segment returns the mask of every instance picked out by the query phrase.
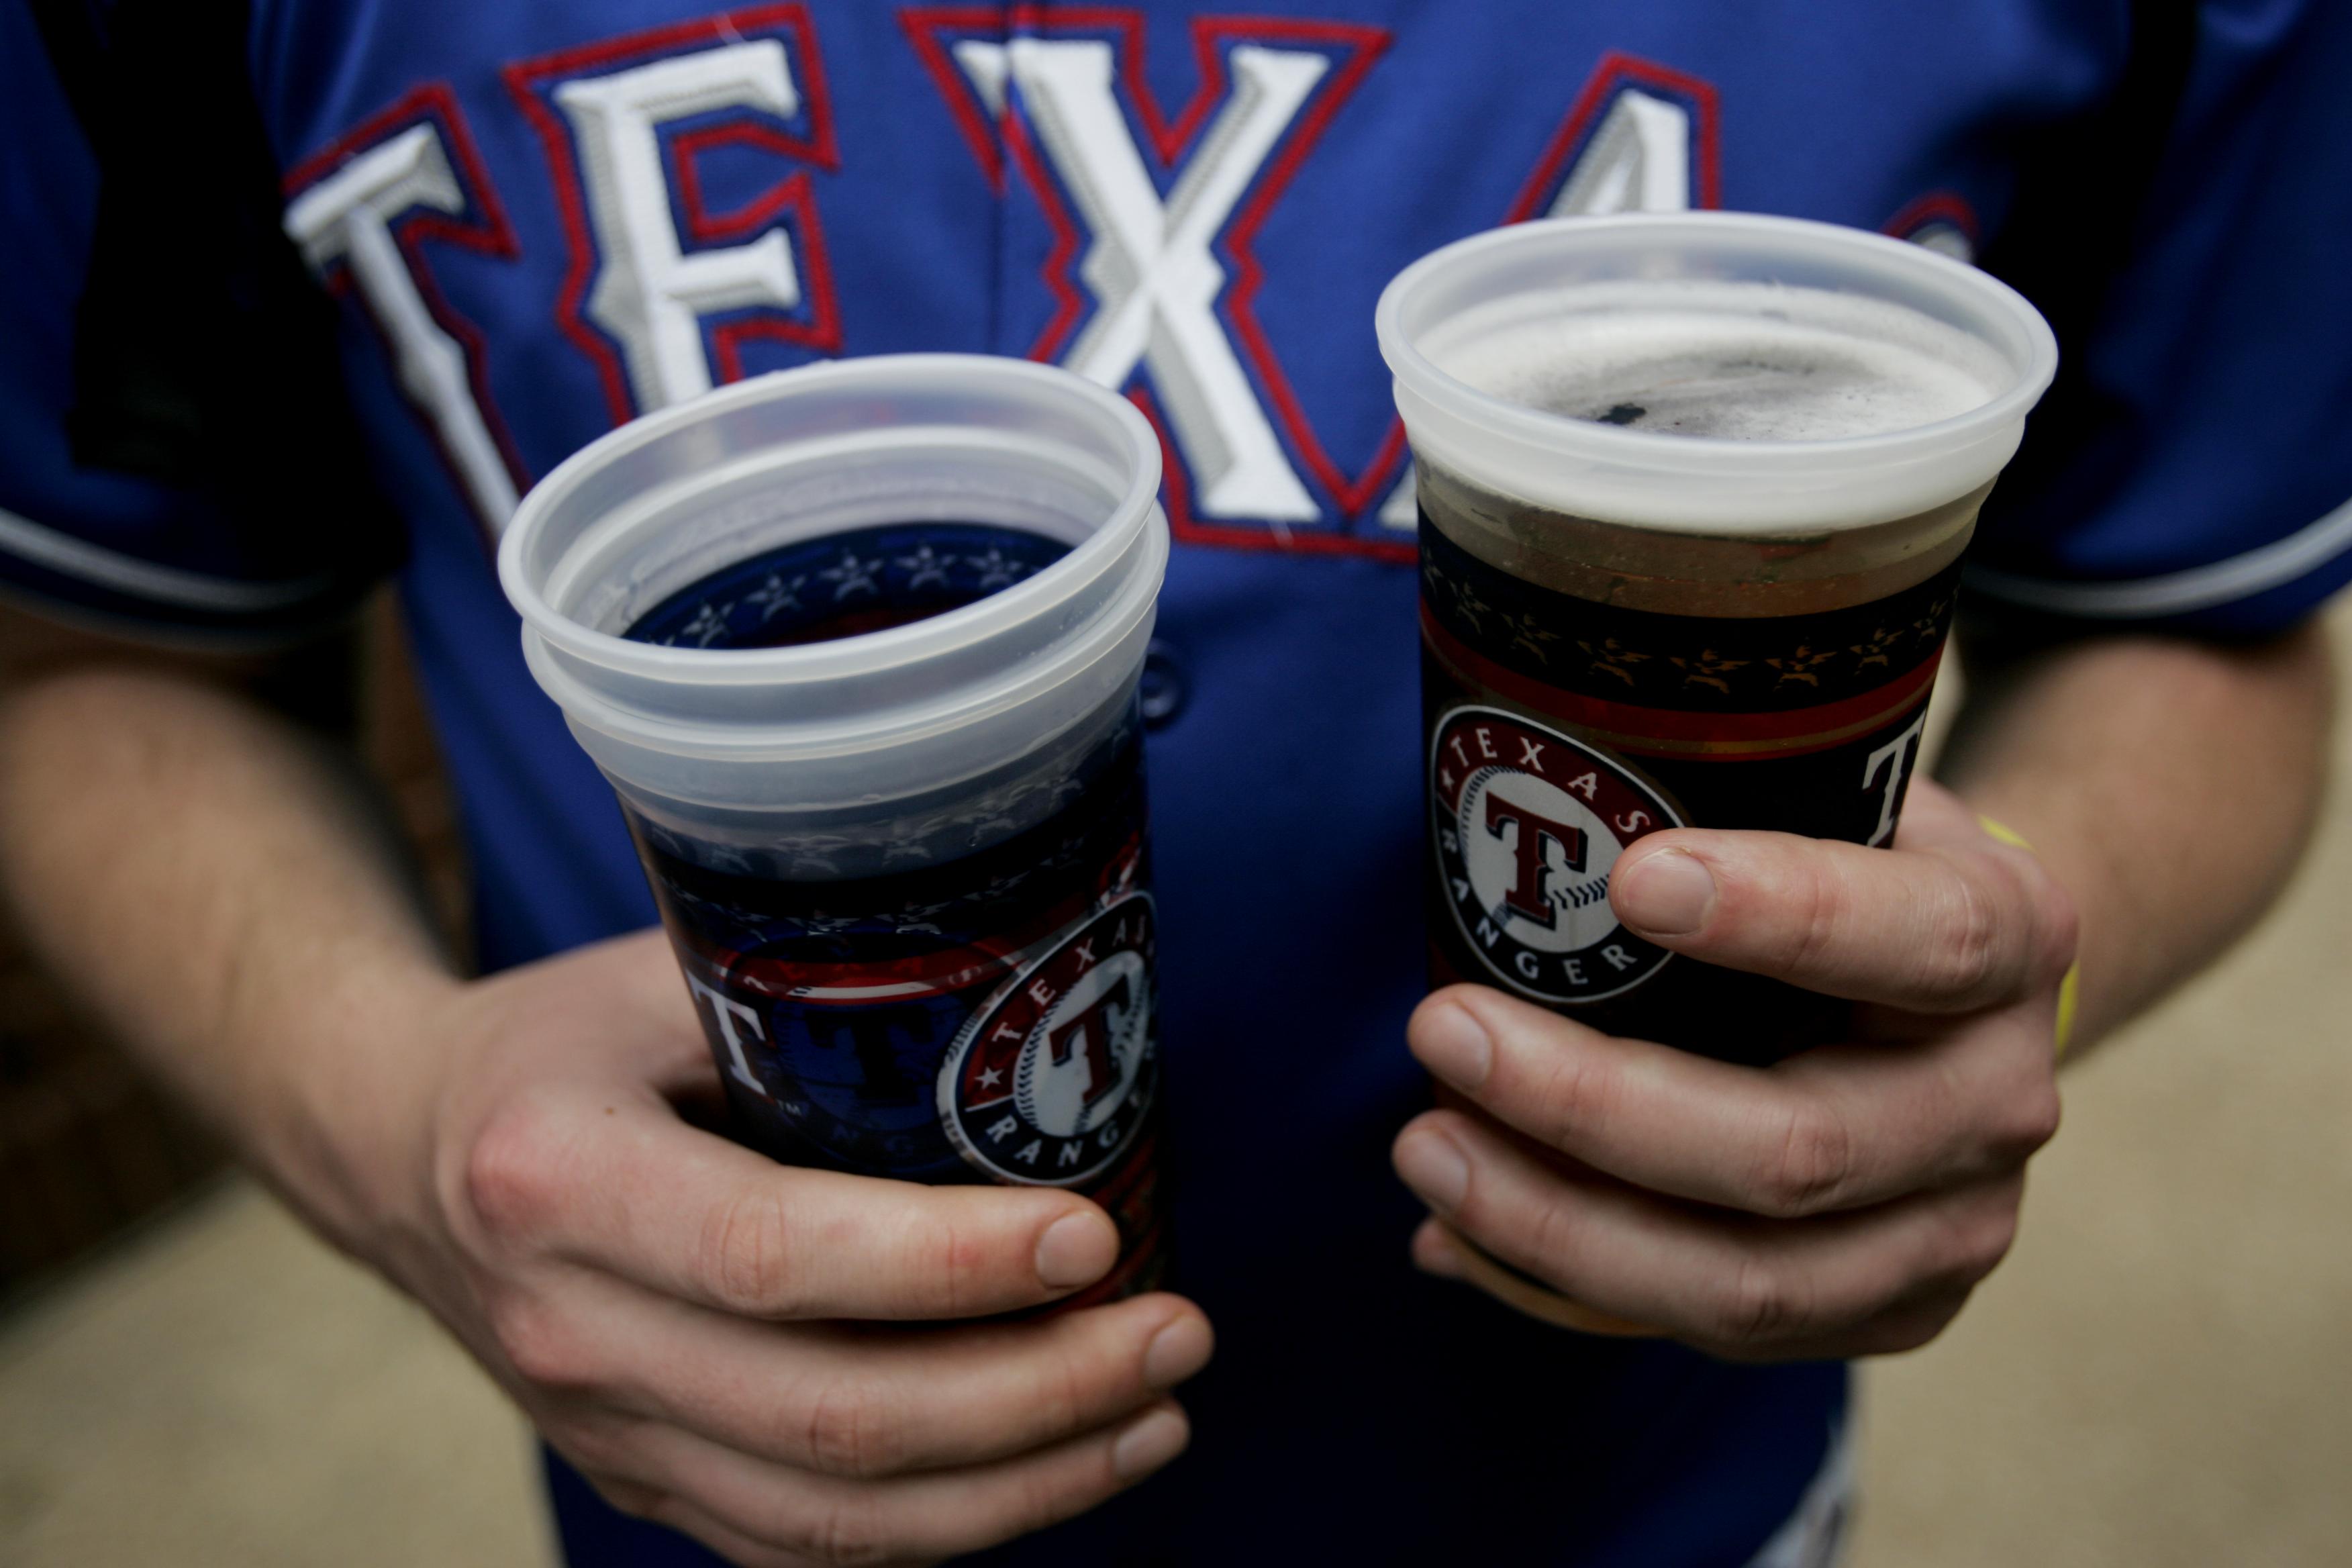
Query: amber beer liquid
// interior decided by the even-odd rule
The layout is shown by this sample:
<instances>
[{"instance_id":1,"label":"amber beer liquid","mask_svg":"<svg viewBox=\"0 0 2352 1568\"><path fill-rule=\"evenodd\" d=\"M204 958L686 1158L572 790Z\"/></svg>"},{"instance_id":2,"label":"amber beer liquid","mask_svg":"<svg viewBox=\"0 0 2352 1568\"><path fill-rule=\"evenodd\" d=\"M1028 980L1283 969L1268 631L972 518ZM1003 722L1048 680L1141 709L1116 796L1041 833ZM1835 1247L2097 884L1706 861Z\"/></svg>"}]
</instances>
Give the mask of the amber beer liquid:
<instances>
[{"instance_id":1,"label":"amber beer liquid","mask_svg":"<svg viewBox=\"0 0 2352 1568\"><path fill-rule=\"evenodd\" d=\"M1423 683L1431 848L1425 869L1433 981L1493 984L1614 1034L1640 1036L1734 1059L1768 1062L1834 1027L1836 1005L1780 983L1674 957L1617 924L1606 895L1612 863L1643 837L1675 826L1771 829L1869 845L1887 843L1898 820L1958 594L1958 567L1984 488L1917 517L1811 540L1769 542L1640 531L1517 504L1427 464L1420 470Z\"/></svg>"}]
</instances>

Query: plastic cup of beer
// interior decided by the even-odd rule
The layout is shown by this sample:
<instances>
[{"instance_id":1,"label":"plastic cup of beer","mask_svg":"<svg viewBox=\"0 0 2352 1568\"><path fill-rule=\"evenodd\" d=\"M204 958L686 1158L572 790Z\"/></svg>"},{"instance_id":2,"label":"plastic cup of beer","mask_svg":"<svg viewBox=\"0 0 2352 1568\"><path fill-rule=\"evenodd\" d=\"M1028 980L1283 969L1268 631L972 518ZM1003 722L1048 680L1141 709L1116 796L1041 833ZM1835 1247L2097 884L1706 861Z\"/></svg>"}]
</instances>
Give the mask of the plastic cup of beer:
<instances>
[{"instance_id":1,"label":"plastic cup of beer","mask_svg":"<svg viewBox=\"0 0 2352 1568\"><path fill-rule=\"evenodd\" d=\"M1395 278L1378 304L1377 328L1418 476L1428 839L1424 866L1433 982L1481 982L1603 1029L1753 1064L1771 1061L1836 1029L1841 1005L1780 984L1675 957L1617 923L1607 895L1612 866L1643 836L1679 826L1776 830L1882 846L1895 836L1977 514L2056 369L2055 339L2029 301L1988 274L1916 246L1822 223L1751 215L1695 213L1551 220L1486 232L1433 252ZM1517 1276L1497 1282L1506 1295L1537 1289Z\"/></svg>"},{"instance_id":2,"label":"plastic cup of beer","mask_svg":"<svg viewBox=\"0 0 2352 1568\"><path fill-rule=\"evenodd\" d=\"M1121 1263L1086 1300L1150 1288L1164 1262L1156 1164L1160 1108L1154 924L1137 692L1169 550L1156 437L1129 404L1070 374L1006 358L941 354L861 358L749 380L629 423L573 455L527 495L502 542L499 563L532 673L616 792L742 1135L782 1162L922 1182L1054 1184L1095 1196L1121 1228Z\"/></svg>"}]
</instances>

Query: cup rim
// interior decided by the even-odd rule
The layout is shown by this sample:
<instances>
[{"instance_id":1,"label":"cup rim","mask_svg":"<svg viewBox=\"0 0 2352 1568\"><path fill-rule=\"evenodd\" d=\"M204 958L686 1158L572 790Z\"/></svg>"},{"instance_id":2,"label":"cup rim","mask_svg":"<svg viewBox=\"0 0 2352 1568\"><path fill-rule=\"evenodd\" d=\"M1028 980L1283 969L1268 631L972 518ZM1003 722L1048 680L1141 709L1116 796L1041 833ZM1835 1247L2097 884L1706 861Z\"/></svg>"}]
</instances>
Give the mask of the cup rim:
<instances>
[{"instance_id":1,"label":"cup rim","mask_svg":"<svg viewBox=\"0 0 2352 1568\"><path fill-rule=\"evenodd\" d=\"M529 630L570 657L598 666L688 686L788 684L835 679L934 658L985 637L994 626L1039 612L1094 577L1130 546L1157 500L1162 457L1157 435L1129 401L1058 367L1007 356L951 353L870 355L820 363L746 378L631 420L580 447L530 488L500 535L497 562L499 583ZM557 608L541 592L523 557L530 540L580 487L612 463L678 430L771 398L858 391L929 375L986 376L1043 391L1108 418L1124 443L1130 476L1124 494L1097 528L1066 554L1025 579L964 605L903 626L821 642L772 648L730 649L666 647L590 627Z\"/></svg>"},{"instance_id":2,"label":"cup rim","mask_svg":"<svg viewBox=\"0 0 2352 1568\"><path fill-rule=\"evenodd\" d=\"M1914 461L1931 461L1997 437L2004 426L2020 425L2053 379L2059 356L2054 332L2018 290L1975 267L1907 241L1836 224L1773 215L1704 210L1551 218L1506 226L1458 240L1422 257L1397 275L1383 290L1375 310L1375 335L1400 388L1499 438L1539 447L1564 458L1623 469L1761 478L1820 468L1866 467L1881 470ZM2013 368L2013 384L1982 405L1947 418L1898 430L1818 440L1755 440L1675 435L1602 425L1537 409L1484 392L1439 367L1406 329L1405 315L1433 281L1504 251L1553 247L1588 237L1597 246L1629 229L1688 240L1698 249L1741 239L1796 254L1834 247L1867 262L1866 271L1901 274L1970 301L1979 311L2013 326L2021 342L1991 344Z\"/></svg>"}]
</instances>

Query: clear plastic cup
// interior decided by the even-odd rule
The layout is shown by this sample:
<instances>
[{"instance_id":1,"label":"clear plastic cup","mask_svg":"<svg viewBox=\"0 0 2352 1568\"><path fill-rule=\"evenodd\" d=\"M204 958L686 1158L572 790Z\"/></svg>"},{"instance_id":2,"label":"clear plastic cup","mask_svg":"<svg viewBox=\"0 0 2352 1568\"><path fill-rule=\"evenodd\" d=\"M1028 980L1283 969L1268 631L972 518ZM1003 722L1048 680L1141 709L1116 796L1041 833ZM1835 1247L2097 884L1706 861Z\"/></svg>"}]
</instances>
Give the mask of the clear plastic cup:
<instances>
[{"instance_id":1,"label":"clear plastic cup","mask_svg":"<svg viewBox=\"0 0 2352 1568\"><path fill-rule=\"evenodd\" d=\"M757 1142L786 1161L925 1181L1033 1182L1077 1187L1103 1200L1127 1233L1126 1264L1104 1289L1138 1288L1156 1266L1159 1225L1153 1198L1159 1063L1136 693L1169 550L1156 436L1130 404L1072 374L1013 359L928 353L849 360L746 381L630 423L575 454L526 496L500 545L500 579L520 614L528 666L621 798L734 1108ZM625 636L652 611L747 563L798 559L845 539L849 571L777 579L773 592L873 588L882 558L857 552L873 531L971 528L1047 541L1067 552L1040 569L980 575L984 597L905 625L785 647L663 646ZM1008 1075L1020 1085L1013 1101L971 1108Z\"/></svg>"},{"instance_id":2,"label":"clear plastic cup","mask_svg":"<svg viewBox=\"0 0 2352 1568\"><path fill-rule=\"evenodd\" d=\"M1753 215L1695 213L1542 221L1481 234L1423 257L1392 281L1378 303L1376 327L1417 466L1429 847L1424 862L1433 981L1492 984L1599 1028L1759 1064L1829 1037L1843 1005L1778 983L1675 958L1618 923L1607 893L1615 859L1643 836L1681 826L1778 830L1884 846L1895 833L1977 512L2056 369L2055 339L2031 303L1986 273L1916 246L1824 224ZM1565 1323L1612 1329L1465 1243L1469 1266L1507 1300Z\"/></svg>"}]
</instances>

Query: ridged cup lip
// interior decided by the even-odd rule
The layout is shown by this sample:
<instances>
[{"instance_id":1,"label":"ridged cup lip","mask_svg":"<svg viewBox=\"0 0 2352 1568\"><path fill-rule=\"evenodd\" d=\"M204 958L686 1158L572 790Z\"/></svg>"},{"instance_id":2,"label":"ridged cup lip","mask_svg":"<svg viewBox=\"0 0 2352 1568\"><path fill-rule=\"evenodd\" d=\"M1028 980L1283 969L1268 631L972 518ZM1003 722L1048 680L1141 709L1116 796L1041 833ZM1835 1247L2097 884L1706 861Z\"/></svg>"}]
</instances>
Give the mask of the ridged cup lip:
<instances>
[{"instance_id":1,"label":"ridged cup lip","mask_svg":"<svg viewBox=\"0 0 2352 1568\"><path fill-rule=\"evenodd\" d=\"M1974 480L1952 486L1949 500L1992 478L2015 445L2013 434L2053 380L2059 358L2054 334L2031 302L2011 287L1973 266L1906 241L1829 223L1767 215L1706 211L1547 219L1487 231L1440 247L1408 266L1384 289L1375 310L1375 331L1382 355L1397 381L1401 405L1411 397L1499 441L1512 441L1615 476L1653 475L1665 491L1696 482L1749 479L1761 483L1845 473L1884 476L1952 460L1958 452L2000 450ZM1617 239L1636 234L1699 255L1740 245L1851 261L1855 278L1898 279L1969 302L1980 316L2001 324L2008 341L1992 344L2014 372L2011 384L1985 403L1953 416L1905 429L1822 440L1748 440L1672 435L1603 425L1532 408L1481 390L1438 366L1417 341L1431 325L1408 321L1430 288L1469 267L1497 261L1516 251L1601 251ZM1664 516L1654 521L1658 526L1690 528Z\"/></svg>"},{"instance_id":2,"label":"ridged cup lip","mask_svg":"<svg viewBox=\"0 0 2352 1568\"><path fill-rule=\"evenodd\" d=\"M1132 543L1156 500L1162 454L1155 432L1134 405L1054 367L1002 356L953 353L878 355L825 363L746 379L633 420L574 452L529 491L501 537L497 564L501 585L530 631L572 658L635 675L688 685L787 685L829 680L934 658L985 638L992 627L1044 613L1108 568ZM524 561L532 536L581 487L634 451L739 408L779 396L855 395L935 374L1000 378L1009 386L1024 384L1106 416L1121 435L1131 472L1125 492L1100 526L1063 557L1027 578L966 605L910 624L820 643L761 649L687 648L639 642L583 624L551 603Z\"/></svg>"}]
</instances>

